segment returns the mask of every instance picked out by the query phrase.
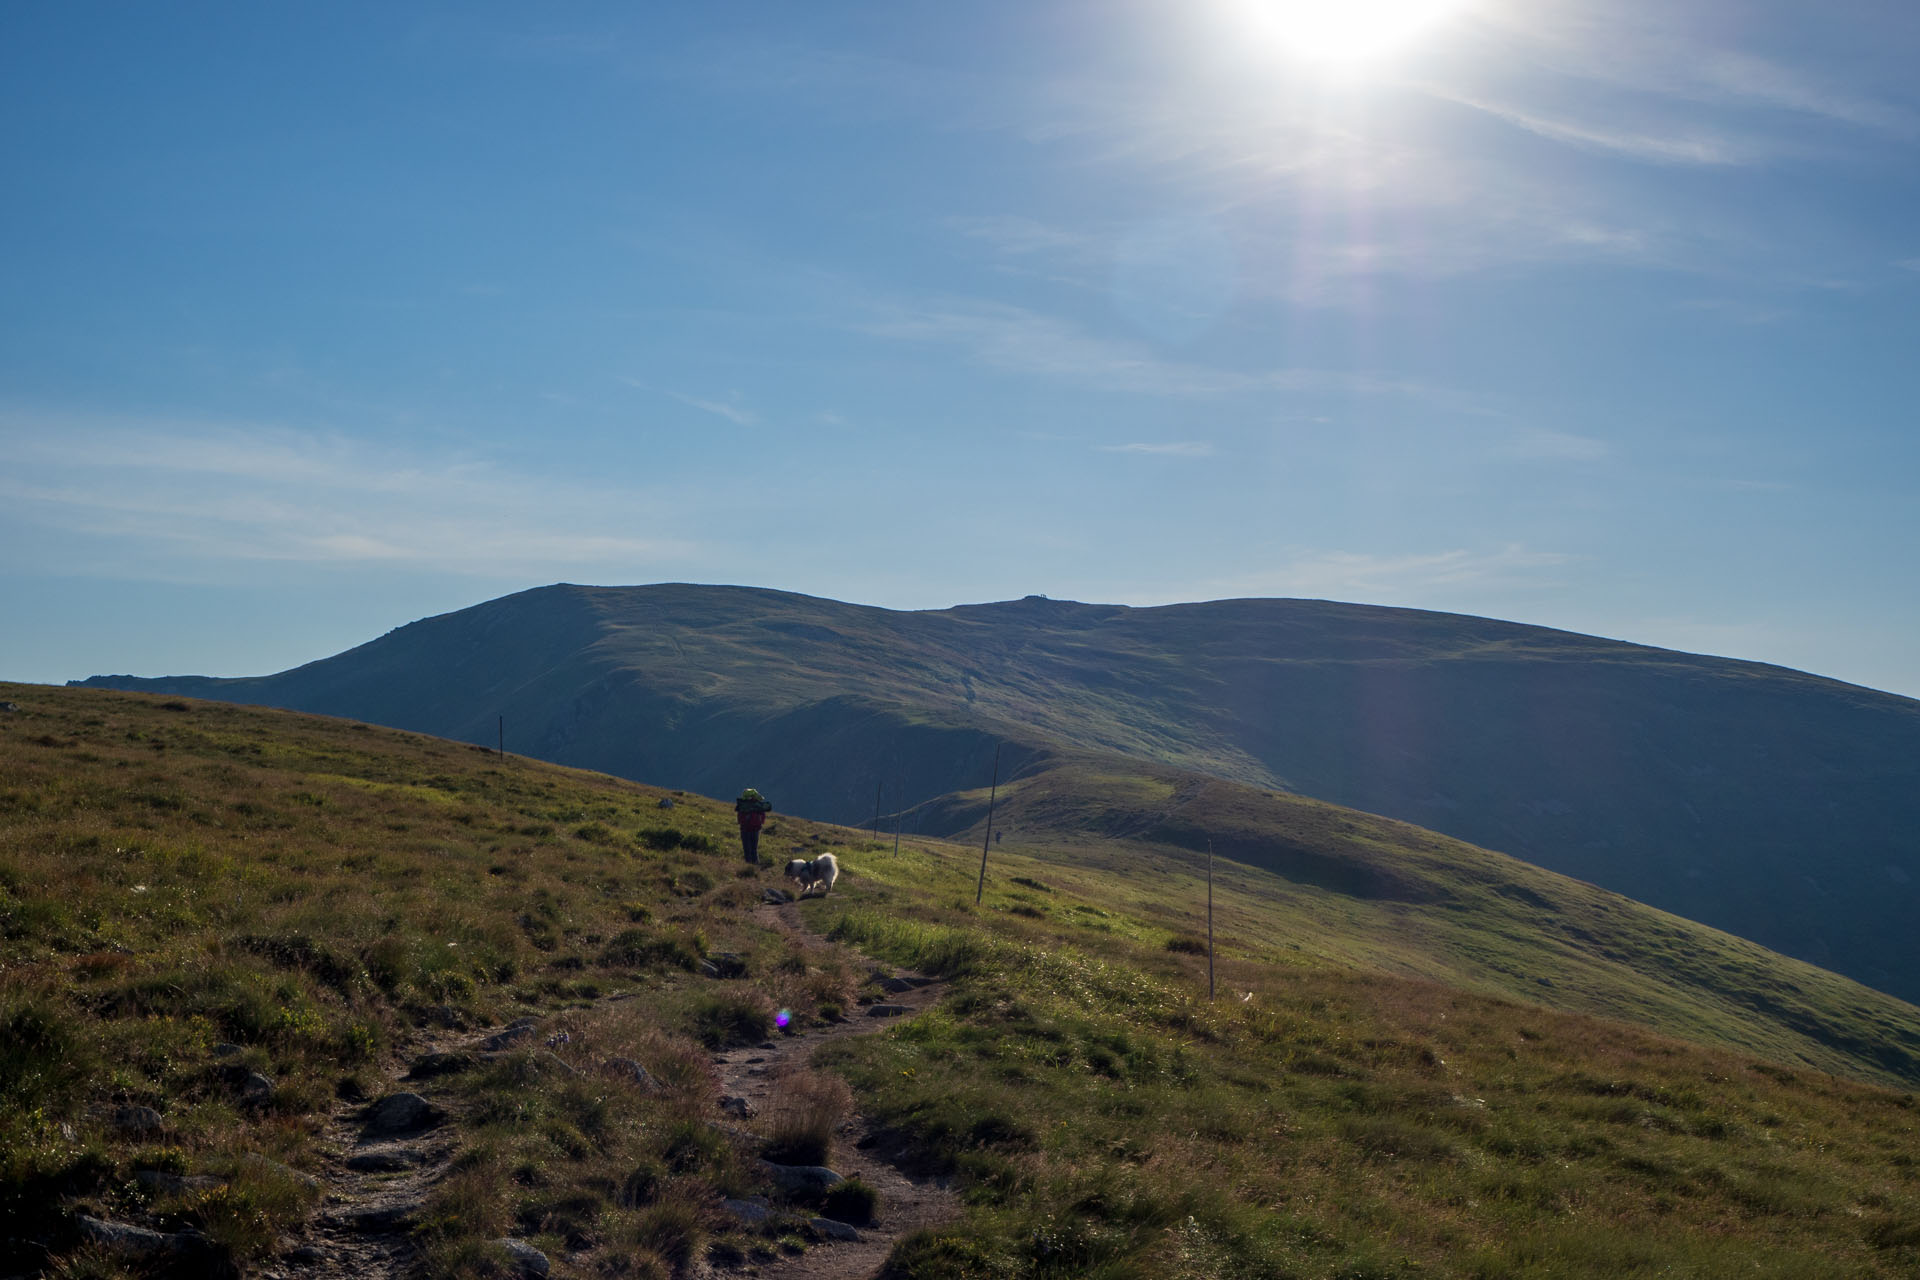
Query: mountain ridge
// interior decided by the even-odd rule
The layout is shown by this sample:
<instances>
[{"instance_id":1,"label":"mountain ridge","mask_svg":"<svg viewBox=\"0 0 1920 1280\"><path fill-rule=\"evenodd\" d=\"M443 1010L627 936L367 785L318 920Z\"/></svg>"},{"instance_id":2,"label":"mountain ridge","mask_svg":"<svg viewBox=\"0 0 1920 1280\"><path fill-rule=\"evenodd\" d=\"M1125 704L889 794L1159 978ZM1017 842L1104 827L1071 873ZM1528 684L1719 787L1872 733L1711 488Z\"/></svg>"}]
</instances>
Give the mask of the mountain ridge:
<instances>
[{"instance_id":1,"label":"mountain ridge","mask_svg":"<svg viewBox=\"0 0 1920 1280\"><path fill-rule=\"evenodd\" d=\"M620 588L556 584L411 624L347 652L270 677L76 681L81 684L187 693L336 714L492 745L504 715L509 747L542 758L722 794L753 780L791 811L855 824L880 808L932 822L933 801L988 781L996 743L1012 745L1008 777L1088 753L1289 791L1413 823L1609 888L1908 997L1920 996L1920 949L1906 924L1919 902L1910 831L1920 830L1920 702L1792 670L1463 615L1318 601L1250 599L1138 608L1030 598L921 611L892 611L759 588L675 584Z\"/></svg>"}]
</instances>

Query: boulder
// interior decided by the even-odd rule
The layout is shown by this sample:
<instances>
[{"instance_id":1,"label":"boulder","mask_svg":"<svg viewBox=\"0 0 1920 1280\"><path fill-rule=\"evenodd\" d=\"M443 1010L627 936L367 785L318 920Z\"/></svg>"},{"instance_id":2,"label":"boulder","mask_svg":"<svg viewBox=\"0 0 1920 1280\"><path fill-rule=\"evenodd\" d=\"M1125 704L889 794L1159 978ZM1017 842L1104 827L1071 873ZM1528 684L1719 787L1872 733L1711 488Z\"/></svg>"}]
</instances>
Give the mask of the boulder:
<instances>
[{"instance_id":1,"label":"boulder","mask_svg":"<svg viewBox=\"0 0 1920 1280\"><path fill-rule=\"evenodd\" d=\"M527 1276L544 1277L548 1275L550 1268L549 1260L541 1251L526 1241L513 1238L496 1239L493 1243L507 1252L519 1274Z\"/></svg>"},{"instance_id":2,"label":"boulder","mask_svg":"<svg viewBox=\"0 0 1920 1280\"><path fill-rule=\"evenodd\" d=\"M176 1237L129 1224L94 1218L85 1214L76 1214L75 1222L80 1232L89 1242L115 1252L136 1255L152 1255L176 1251L180 1243Z\"/></svg>"},{"instance_id":3,"label":"boulder","mask_svg":"<svg viewBox=\"0 0 1920 1280\"><path fill-rule=\"evenodd\" d=\"M859 1242L862 1238L860 1232L851 1225L830 1219L817 1217L809 1219L808 1225L817 1233L825 1239L846 1242Z\"/></svg>"},{"instance_id":4,"label":"boulder","mask_svg":"<svg viewBox=\"0 0 1920 1280\"><path fill-rule=\"evenodd\" d=\"M485 1051L494 1052L505 1050L531 1037L534 1033L536 1024L534 1019L526 1018L514 1023L483 1041L480 1047Z\"/></svg>"},{"instance_id":5,"label":"boulder","mask_svg":"<svg viewBox=\"0 0 1920 1280\"><path fill-rule=\"evenodd\" d=\"M767 1221L773 1214L771 1203L766 1197L756 1196L743 1199L725 1199L722 1203L722 1209L744 1225L757 1226Z\"/></svg>"},{"instance_id":6,"label":"boulder","mask_svg":"<svg viewBox=\"0 0 1920 1280\"><path fill-rule=\"evenodd\" d=\"M901 1016L912 1012L908 1006L896 1004L880 1003L870 1006L867 1010L867 1016L875 1018Z\"/></svg>"},{"instance_id":7,"label":"boulder","mask_svg":"<svg viewBox=\"0 0 1920 1280\"><path fill-rule=\"evenodd\" d=\"M156 1133L164 1129L164 1119L155 1109L144 1106L124 1106L116 1109L111 1118L112 1126L121 1133L133 1135Z\"/></svg>"},{"instance_id":8,"label":"boulder","mask_svg":"<svg viewBox=\"0 0 1920 1280\"><path fill-rule=\"evenodd\" d=\"M762 1171L783 1194L799 1197L819 1196L845 1180L840 1174L822 1166L791 1166L762 1161L760 1165Z\"/></svg>"},{"instance_id":9,"label":"boulder","mask_svg":"<svg viewBox=\"0 0 1920 1280\"><path fill-rule=\"evenodd\" d=\"M418 1093L402 1092L390 1095L373 1104L367 1111L363 1133L369 1137L394 1136L416 1132L431 1127L440 1121L442 1113Z\"/></svg>"}]
</instances>

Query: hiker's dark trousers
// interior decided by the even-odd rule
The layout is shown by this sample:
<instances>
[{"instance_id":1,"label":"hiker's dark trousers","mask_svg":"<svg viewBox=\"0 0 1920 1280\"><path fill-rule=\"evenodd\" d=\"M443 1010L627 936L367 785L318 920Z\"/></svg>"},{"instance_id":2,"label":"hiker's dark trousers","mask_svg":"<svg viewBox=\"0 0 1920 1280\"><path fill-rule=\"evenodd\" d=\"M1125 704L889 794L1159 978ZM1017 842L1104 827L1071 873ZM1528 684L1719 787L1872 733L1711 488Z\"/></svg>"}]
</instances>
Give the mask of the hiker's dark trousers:
<instances>
[{"instance_id":1,"label":"hiker's dark trousers","mask_svg":"<svg viewBox=\"0 0 1920 1280\"><path fill-rule=\"evenodd\" d=\"M745 862L758 864L757 851L759 835L759 829L742 827L740 832Z\"/></svg>"}]
</instances>

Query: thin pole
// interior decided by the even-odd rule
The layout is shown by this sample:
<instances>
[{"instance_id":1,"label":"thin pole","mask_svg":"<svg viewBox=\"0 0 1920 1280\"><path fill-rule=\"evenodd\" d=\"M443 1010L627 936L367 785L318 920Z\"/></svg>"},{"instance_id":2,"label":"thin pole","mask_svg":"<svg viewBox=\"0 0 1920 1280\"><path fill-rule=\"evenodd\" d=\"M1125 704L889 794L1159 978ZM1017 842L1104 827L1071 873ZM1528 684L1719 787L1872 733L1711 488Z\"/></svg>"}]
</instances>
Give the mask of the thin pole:
<instances>
[{"instance_id":1,"label":"thin pole","mask_svg":"<svg viewBox=\"0 0 1920 1280\"><path fill-rule=\"evenodd\" d=\"M504 715L498 717L498 753L501 758L504 758Z\"/></svg>"},{"instance_id":2,"label":"thin pole","mask_svg":"<svg viewBox=\"0 0 1920 1280\"><path fill-rule=\"evenodd\" d=\"M976 894L976 905L981 904L984 888L984 878L989 850L992 842L994 801L997 795L997 777L1000 754L1000 745L996 743L996 748L985 836L983 838L983 848L981 864Z\"/></svg>"},{"instance_id":3,"label":"thin pole","mask_svg":"<svg viewBox=\"0 0 1920 1280\"><path fill-rule=\"evenodd\" d=\"M901 831L904 815L904 806L896 810L894 853L897 858L899 852Z\"/></svg>"},{"instance_id":4,"label":"thin pole","mask_svg":"<svg viewBox=\"0 0 1920 1280\"><path fill-rule=\"evenodd\" d=\"M1209 1002L1213 1001L1215 996L1214 940L1213 909L1213 867L1214 859L1212 843L1209 837L1208 844L1208 886L1207 909L1208 939Z\"/></svg>"},{"instance_id":5,"label":"thin pole","mask_svg":"<svg viewBox=\"0 0 1920 1280\"><path fill-rule=\"evenodd\" d=\"M872 829L874 837L877 841L878 836L882 791L883 783L876 782L876 796Z\"/></svg>"}]
</instances>

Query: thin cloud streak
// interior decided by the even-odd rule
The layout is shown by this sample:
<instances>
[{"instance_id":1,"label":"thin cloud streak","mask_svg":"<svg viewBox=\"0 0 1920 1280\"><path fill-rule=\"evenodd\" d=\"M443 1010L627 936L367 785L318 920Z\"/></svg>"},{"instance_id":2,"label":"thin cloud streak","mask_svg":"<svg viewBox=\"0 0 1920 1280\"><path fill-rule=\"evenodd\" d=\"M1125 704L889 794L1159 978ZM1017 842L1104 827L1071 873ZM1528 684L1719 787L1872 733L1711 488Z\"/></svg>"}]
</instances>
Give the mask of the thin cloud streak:
<instances>
[{"instance_id":1,"label":"thin cloud streak","mask_svg":"<svg viewBox=\"0 0 1920 1280\"><path fill-rule=\"evenodd\" d=\"M1437 399L1455 397L1451 391L1365 372L1305 369L1283 369L1249 372L1164 360L1137 344L1089 335L1062 319L1008 304L969 300L911 309L903 307L856 326L862 332L883 338L959 347L980 364L1012 373L1056 378L1099 390L1180 398L1206 398L1262 392L1361 394L1394 394Z\"/></svg>"},{"instance_id":2,"label":"thin cloud streak","mask_svg":"<svg viewBox=\"0 0 1920 1280\"><path fill-rule=\"evenodd\" d=\"M1691 136L1619 131L1552 117L1470 94L1433 88L1431 95L1486 114L1543 138L1657 164L1729 167L1755 163L1759 157L1753 149L1740 147L1721 137L1709 135Z\"/></svg>"},{"instance_id":3,"label":"thin cloud streak","mask_svg":"<svg viewBox=\"0 0 1920 1280\"><path fill-rule=\"evenodd\" d=\"M53 532L100 571L100 545L126 565L193 556L211 561L400 566L482 576L576 565L639 566L692 555L697 546L679 538L645 536L632 531L635 496L508 472L481 460L432 461L333 437L273 429L245 432L171 424L161 431L68 422L31 424L15 416L0 425L0 440L20 433L14 468L0 479L0 496L14 525Z\"/></svg>"},{"instance_id":4,"label":"thin cloud streak","mask_svg":"<svg viewBox=\"0 0 1920 1280\"><path fill-rule=\"evenodd\" d=\"M1210 442L1171 442L1159 443L1141 442L1096 446L1096 451L1103 452L1180 457L1209 457L1214 455L1215 449Z\"/></svg>"}]
</instances>

